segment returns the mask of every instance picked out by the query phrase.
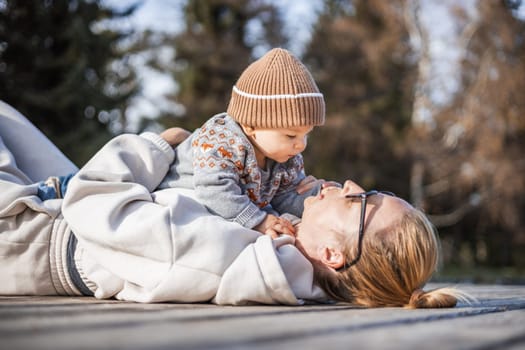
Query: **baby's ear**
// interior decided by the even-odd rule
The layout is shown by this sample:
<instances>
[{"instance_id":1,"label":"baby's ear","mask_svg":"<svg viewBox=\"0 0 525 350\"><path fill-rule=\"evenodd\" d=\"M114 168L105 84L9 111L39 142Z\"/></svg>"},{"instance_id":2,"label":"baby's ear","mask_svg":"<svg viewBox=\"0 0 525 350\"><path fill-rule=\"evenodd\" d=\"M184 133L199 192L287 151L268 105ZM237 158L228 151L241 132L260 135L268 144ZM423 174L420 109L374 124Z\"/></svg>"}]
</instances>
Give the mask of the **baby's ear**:
<instances>
[{"instance_id":1,"label":"baby's ear","mask_svg":"<svg viewBox=\"0 0 525 350\"><path fill-rule=\"evenodd\" d=\"M252 126L248 126L248 125L241 124L241 127L246 135L251 136L254 134L255 130L256 129Z\"/></svg>"},{"instance_id":2,"label":"baby's ear","mask_svg":"<svg viewBox=\"0 0 525 350\"><path fill-rule=\"evenodd\" d=\"M329 246L324 246L320 248L319 255L320 259L323 264L336 270L344 266L345 259L344 254L339 249Z\"/></svg>"}]
</instances>

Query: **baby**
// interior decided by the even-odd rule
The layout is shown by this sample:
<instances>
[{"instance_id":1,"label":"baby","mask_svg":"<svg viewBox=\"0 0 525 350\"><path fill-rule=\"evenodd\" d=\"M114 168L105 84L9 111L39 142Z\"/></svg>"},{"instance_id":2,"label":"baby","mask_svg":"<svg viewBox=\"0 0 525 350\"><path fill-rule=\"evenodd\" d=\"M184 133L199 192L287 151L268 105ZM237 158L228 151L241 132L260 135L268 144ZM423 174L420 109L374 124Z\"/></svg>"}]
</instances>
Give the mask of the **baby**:
<instances>
[{"instance_id":1,"label":"baby","mask_svg":"<svg viewBox=\"0 0 525 350\"><path fill-rule=\"evenodd\" d=\"M303 202L306 197L317 194L321 186L334 185L305 175L301 152L306 148L308 135L315 127L324 123L325 115L324 99L311 75L304 65L287 50L275 48L247 67L234 86L227 112L215 115L175 148L176 159L160 188L179 187L195 189L197 198L210 212L273 237L283 234L294 235L294 229L290 221L278 215L288 213L298 217L302 216ZM170 142L170 128L161 135L173 145L178 142ZM181 130L174 127L176 137Z\"/></svg>"}]
</instances>

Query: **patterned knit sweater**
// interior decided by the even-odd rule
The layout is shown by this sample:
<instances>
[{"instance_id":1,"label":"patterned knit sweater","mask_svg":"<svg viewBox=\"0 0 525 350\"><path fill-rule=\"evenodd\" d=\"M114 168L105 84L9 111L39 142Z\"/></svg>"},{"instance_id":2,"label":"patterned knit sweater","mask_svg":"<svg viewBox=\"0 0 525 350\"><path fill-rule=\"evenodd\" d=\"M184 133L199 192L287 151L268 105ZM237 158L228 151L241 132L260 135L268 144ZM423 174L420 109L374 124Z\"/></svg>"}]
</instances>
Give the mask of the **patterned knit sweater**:
<instances>
[{"instance_id":1,"label":"patterned knit sweater","mask_svg":"<svg viewBox=\"0 0 525 350\"><path fill-rule=\"evenodd\" d=\"M298 196L296 188L305 177L302 155L297 155L283 164L268 159L266 169L259 169L254 149L239 125L228 114L222 113L211 118L175 149L175 160L159 188L179 187L195 189L198 200L207 207L210 212L249 228L256 226L270 213L277 215L284 213L290 213L298 217L302 216L303 202L306 197L317 194L319 186Z\"/></svg>"}]
</instances>

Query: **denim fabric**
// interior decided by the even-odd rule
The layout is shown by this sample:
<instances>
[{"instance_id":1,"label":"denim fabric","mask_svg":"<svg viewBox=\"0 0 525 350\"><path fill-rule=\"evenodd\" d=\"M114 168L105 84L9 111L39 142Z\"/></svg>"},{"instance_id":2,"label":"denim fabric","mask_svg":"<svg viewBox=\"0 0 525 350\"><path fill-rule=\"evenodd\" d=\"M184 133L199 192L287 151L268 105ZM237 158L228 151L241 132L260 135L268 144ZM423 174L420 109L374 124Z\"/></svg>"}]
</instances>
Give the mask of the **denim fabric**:
<instances>
[{"instance_id":1,"label":"denim fabric","mask_svg":"<svg viewBox=\"0 0 525 350\"><path fill-rule=\"evenodd\" d=\"M43 201L50 199L63 198L66 192L69 181L75 173L72 173L64 176L60 176L56 178L58 182L59 186L58 190L61 192L57 194L57 189L46 181L42 181L38 183L37 192L37 196Z\"/></svg>"}]
</instances>

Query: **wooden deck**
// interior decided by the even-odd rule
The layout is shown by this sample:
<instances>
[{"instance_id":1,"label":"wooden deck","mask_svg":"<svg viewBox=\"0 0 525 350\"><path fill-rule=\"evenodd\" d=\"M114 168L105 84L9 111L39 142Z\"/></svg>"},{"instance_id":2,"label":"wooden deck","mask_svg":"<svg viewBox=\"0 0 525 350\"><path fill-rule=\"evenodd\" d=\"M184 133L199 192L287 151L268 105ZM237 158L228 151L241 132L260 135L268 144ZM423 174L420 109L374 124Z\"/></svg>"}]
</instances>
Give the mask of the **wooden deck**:
<instances>
[{"instance_id":1,"label":"wooden deck","mask_svg":"<svg viewBox=\"0 0 525 350\"><path fill-rule=\"evenodd\" d=\"M98 300L91 298L49 297L0 297L0 349L230 349L356 349L525 349L525 286L477 285L462 285L457 286L479 299L472 305L460 305L452 309L411 310L398 308L360 309L343 305L290 307L274 306L226 307L204 304L141 304Z\"/></svg>"}]
</instances>

